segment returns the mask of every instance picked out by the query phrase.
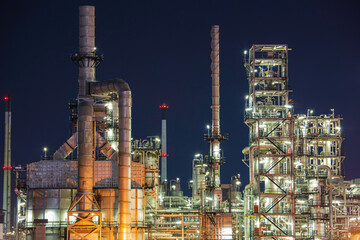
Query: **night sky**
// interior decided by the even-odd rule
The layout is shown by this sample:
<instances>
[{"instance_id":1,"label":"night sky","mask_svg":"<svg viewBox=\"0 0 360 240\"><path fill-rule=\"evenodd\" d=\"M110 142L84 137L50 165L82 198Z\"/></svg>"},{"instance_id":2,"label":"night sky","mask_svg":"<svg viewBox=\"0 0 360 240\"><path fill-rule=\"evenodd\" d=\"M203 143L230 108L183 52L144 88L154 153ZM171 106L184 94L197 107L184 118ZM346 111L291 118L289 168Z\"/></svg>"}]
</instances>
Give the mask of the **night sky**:
<instances>
[{"instance_id":1,"label":"night sky","mask_svg":"<svg viewBox=\"0 0 360 240\"><path fill-rule=\"evenodd\" d=\"M211 123L210 26L220 24L220 43L221 127L222 133L229 133L230 140L222 144L227 163L222 168L222 183L228 183L232 175L241 173L243 186L248 183L248 168L242 161L242 149L248 145L248 129L243 122L244 98L248 91L247 81L243 64L243 51L250 48L253 43L286 43L293 49L289 56L289 80L296 113L306 113L307 109L313 109L316 115L329 114L331 108L344 117L343 128L345 132L345 171L347 179L360 177L358 156L360 131L360 62L359 1L209 1L186 0L150 1L49 1L41 0L29 1L0 0L0 43L1 61L0 96L10 95L13 101L12 162L16 165L39 161L44 145L53 153L69 136L68 110L67 101L77 96L77 67L70 61L70 55L78 50L78 6L85 3L96 5L96 45L99 53L104 53L105 59L97 69L97 79L101 81L120 77L129 82L133 96L133 138L142 138L161 134L161 118L159 105L165 102L169 105L168 118L168 179L180 177L184 191L190 178L193 154L207 152L207 143L202 140L206 125ZM3 162L4 117L0 118L0 158ZM0 110L2 116L6 104L1 99Z\"/></svg>"}]
</instances>

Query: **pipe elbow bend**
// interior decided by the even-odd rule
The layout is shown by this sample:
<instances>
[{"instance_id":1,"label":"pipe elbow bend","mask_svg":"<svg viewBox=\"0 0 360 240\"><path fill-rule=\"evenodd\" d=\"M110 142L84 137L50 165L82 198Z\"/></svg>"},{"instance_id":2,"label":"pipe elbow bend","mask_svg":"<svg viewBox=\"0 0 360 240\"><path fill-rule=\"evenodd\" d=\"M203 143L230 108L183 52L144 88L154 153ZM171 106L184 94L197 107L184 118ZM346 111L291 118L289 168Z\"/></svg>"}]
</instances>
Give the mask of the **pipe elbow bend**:
<instances>
[{"instance_id":1,"label":"pipe elbow bend","mask_svg":"<svg viewBox=\"0 0 360 240\"><path fill-rule=\"evenodd\" d=\"M115 93L119 94L125 92L131 92L130 88L128 83L122 79L118 78L116 78L116 79L108 81L100 82L91 82L90 85L90 94L93 95L99 95L111 93Z\"/></svg>"}]
</instances>

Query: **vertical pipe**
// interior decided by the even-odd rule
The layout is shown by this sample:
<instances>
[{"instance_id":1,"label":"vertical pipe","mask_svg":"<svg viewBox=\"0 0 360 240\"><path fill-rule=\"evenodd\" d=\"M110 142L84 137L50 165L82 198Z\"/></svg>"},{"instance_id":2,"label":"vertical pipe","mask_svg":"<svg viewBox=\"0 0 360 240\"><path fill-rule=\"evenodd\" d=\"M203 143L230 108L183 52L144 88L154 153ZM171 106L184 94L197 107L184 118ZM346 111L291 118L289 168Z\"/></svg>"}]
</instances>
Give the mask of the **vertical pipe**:
<instances>
[{"instance_id":1,"label":"vertical pipe","mask_svg":"<svg viewBox=\"0 0 360 240\"><path fill-rule=\"evenodd\" d=\"M118 104L119 110L119 150L118 157L119 177L118 181L119 201L119 240L125 240L130 239L131 229L131 105L132 107L131 98L131 93L130 89L127 91L123 91L119 92L119 100Z\"/></svg>"},{"instance_id":2,"label":"vertical pipe","mask_svg":"<svg viewBox=\"0 0 360 240\"><path fill-rule=\"evenodd\" d=\"M11 103L9 97L4 97L5 102L6 100L5 117L5 128L4 151L4 167L3 165L4 173L3 196L3 208L6 212L5 213L5 221L4 232L10 232L10 228L11 204L11 168L12 170L11 161Z\"/></svg>"},{"instance_id":3,"label":"vertical pipe","mask_svg":"<svg viewBox=\"0 0 360 240\"><path fill-rule=\"evenodd\" d=\"M221 138L220 131L220 102L219 79L219 25L215 25L211 27L211 47L212 49L211 54L212 88L212 107L211 105L212 113L212 121L211 142L210 147L211 151L210 153L214 163L213 166L213 172L212 174L214 182L215 188L220 188L220 168L219 164L220 158L220 136Z\"/></svg>"},{"instance_id":4,"label":"vertical pipe","mask_svg":"<svg viewBox=\"0 0 360 240\"><path fill-rule=\"evenodd\" d=\"M91 83L89 87L91 94L105 94L115 92L118 94L118 107L119 111L118 115L119 123L118 168L119 173L118 180L119 203L118 207L119 211L118 222L118 239L123 240L131 239L131 105L132 107L131 91L129 85L124 81L120 79L116 79L112 81Z\"/></svg>"},{"instance_id":5,"label":"vertical pipe","mask_svg":"<svg viewBox=\"0 0 360 240\"><path fill-rule=\"evenodd\" d=\"M166 114L168 107L166 104L164 104L160 106L162 113L162 119L161 146L161 153L162 151L161 158L161 183L163 183L164 184L167 180L167 138L167 134L166 130L167 126L166 125L167 121L166 118ZM165 191L167 190L165 189L164 189Z\"/></svg>"},{"instance_id":6,"label":"vertical pipe","mask_svg":"<svg viewBox=\"0 0 360 240\"><path fill-rule=\"evenodd\" d=\"M79 80L78 107L78 196L86 194L93 194L93 171L94 167L93 144L93 108L91 100L89 96L88 87L89 82L95 82L95 69L94 58L90 57L94 55L95 43L95 6L79 6L79 54L81 58L81 62L79 64ZM79 211L90 210L91 205L89 201L84 198L79 204Z\"/></svg>"}]
</instances>

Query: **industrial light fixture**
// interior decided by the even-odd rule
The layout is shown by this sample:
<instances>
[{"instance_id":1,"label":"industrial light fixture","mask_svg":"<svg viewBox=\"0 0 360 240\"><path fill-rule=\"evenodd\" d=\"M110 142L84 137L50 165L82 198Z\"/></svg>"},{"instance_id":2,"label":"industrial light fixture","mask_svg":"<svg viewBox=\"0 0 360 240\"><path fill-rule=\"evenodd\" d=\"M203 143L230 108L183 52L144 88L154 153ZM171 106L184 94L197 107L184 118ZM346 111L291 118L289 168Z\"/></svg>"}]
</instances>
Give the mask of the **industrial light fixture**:
<instances>
[{"instance_id":1,"label":"industrial light fixture","mask_svg":"<svg viewBox=\"0 0 360 240\"><path fill-rule=\"evenodd\" d=\"M47 147L45 147L43 148L44 154L45 159L47 156L47 151L48 151Z\"/></svg>"}]
</instances>

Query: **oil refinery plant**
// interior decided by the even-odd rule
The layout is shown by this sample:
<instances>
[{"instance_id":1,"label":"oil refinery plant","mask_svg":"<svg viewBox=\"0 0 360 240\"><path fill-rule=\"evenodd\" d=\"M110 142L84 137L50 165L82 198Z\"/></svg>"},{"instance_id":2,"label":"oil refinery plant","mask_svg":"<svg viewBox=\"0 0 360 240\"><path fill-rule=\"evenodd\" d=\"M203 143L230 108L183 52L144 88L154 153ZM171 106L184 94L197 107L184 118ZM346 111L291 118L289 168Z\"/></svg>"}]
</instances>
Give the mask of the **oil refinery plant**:
<instances>
[{"instance_id":1,"label":"oil refinery plant","mask_svg":"<svg viewBox=\"0 0 360 240\"><path fill-rule=\"evenodd\" d=\"M3 209L5 210L4 231L10 233L10 218L16 208L16 239L37 240L83 239L94 240L193 239L277 240L294 239L360 239L360 179L344 180L343 165L344 161L342 119L332 112L317 116L310 110L305 114L295 114L288 81L288 60L290 49L286 44L254 44L244 54L244 65L249 88L245 101L244 122L249 128L248 143L242 150L244 167L249 169L249 180L240 179L240 175L232 176L226 184L220 181L221 166L225 163L221 148L222 143L228 137L220 132L219 25L211 26L211 58L212 114L212 122L205 137L210 152L204 154L196 154L192 162L191 196L184 196L180 179L167 179L166 114L168 107L165 103L160 106L162 113L162 135L132 139L131 112L132 105L131 86L121 78L101 82L96 77L96 68L104 58L95 51L95 8L91 6L79 6L79 51L70 58L79 67L77 100L68 102L71 113L72 134L56 152L26 166L11 167L11 111L9 98L6 107L4 182ZM11 176L14 172L16 176L15 191L17 198L17 206L11 208ZM245 187L242 182L250 182Z\"/></svg>"}]
</instances>

